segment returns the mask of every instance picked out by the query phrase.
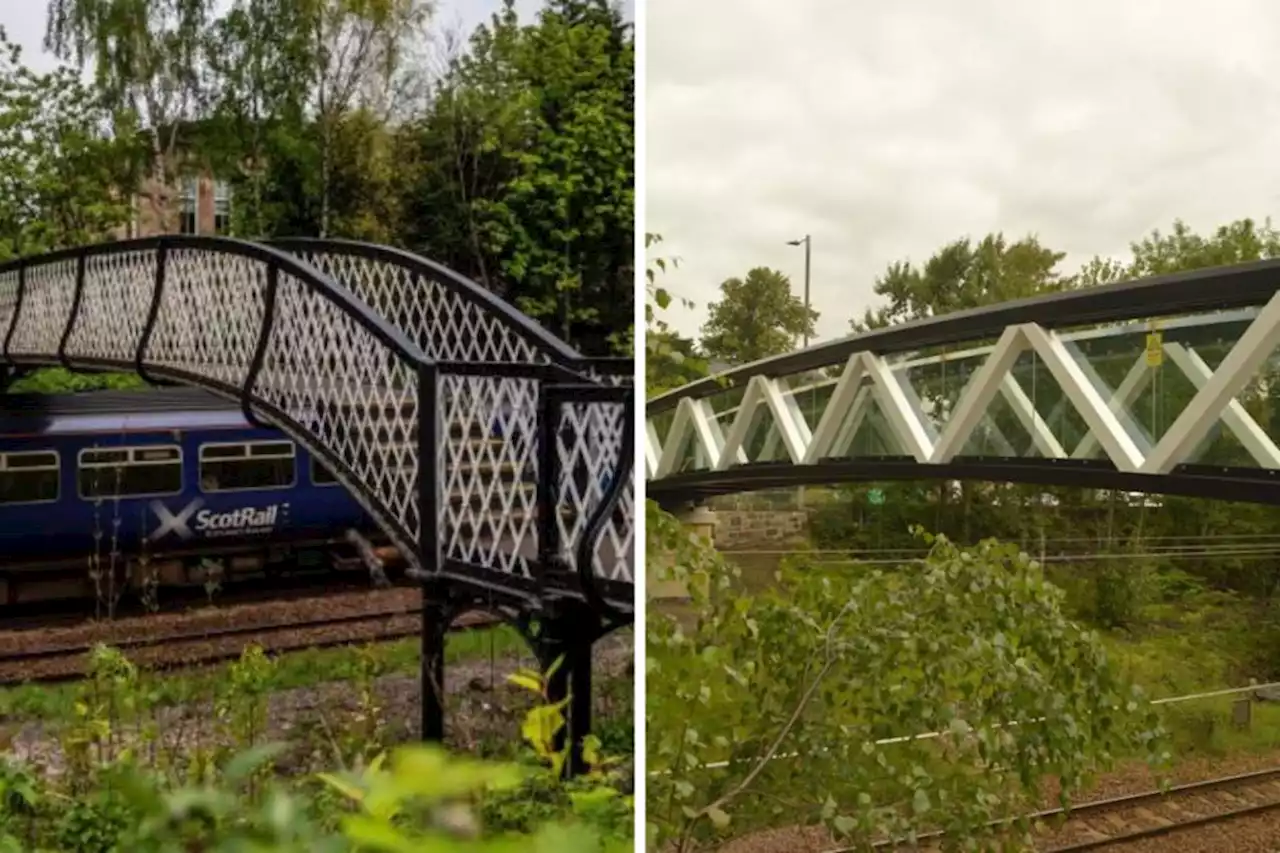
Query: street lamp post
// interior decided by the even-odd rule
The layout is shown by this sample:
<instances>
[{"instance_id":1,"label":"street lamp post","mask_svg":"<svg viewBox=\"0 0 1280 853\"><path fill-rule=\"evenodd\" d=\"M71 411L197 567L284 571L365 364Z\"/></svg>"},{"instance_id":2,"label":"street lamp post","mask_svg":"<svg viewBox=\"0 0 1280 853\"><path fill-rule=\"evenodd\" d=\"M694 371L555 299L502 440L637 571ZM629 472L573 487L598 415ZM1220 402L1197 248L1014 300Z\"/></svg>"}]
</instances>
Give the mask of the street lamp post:
<instances>
[{"instance_id":1,"label":"street lamp post","mask_svg":"<svg viewBox=\"0 0 1280 853\"><path fill-rule=\"evenodd\" d=\"M809 340L807 329L810 305L811 235L806 234L804 238L788 241L788 245L795 246L804 245L805 249L804 299L806 331L803 337L803 348L807 348Z\"/></svg>"},{"instance_id":2,"label":"street lamp post","mask_svg":"<svg viewBox=\"0 0 1280 853\"><path fill-rule=\"evenodd\" d=\"M802 238L788 241L788 245L794 246L805 245L804 300L805 316L804 314L805 330L803 337L803 348L807 349L809 341L808 327L810 307L810 281L811 259L811 235L807 234ZM799 486L796 493L797 503L800 508L804 508L806 503L804 486ZM811 409L816 403L816 390L811 400ZM810 417L814 416L811 411Z\"/></svg>"}]
</instances>

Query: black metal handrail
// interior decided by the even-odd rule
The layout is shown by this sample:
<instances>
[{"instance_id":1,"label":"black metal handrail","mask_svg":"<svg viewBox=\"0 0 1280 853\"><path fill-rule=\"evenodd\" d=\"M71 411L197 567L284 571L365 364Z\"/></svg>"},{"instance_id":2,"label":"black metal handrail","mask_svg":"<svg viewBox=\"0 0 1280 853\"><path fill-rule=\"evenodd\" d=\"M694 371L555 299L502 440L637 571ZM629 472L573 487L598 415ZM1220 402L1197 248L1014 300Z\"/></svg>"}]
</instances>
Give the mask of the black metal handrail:
<instances>
[{"instance_id":1,"label":"black metal handrail","mask_svg":"<svg viewBox=\"0 0 1280 853\"><path fill-rule=\"evenodd\" d=\"M650 415L671 409L684 397L705 397L746 382L754 376L783 376L826 367L862 351L887 354L998 337L1009 326L1033 322L1050 329L1169 315L1234 309L1265 304L1280 288L1280 259L1263 261L1164 275L1027 298L950 313L875 330L818 345L796 352L760 360L697 381L649 400L645 406Z\"/></svg>"},{"instance_id":2,"label":"black metal handrail","mask_svg":"<svg viewBox=\"0 0 1280 853\"><path fill-rule=\"evenodd\" d=\"M202 250L242 256L275 267L293 276L314 291L323 295L383 343L414 363L430 361L418 345L376 313L346 287L299 258L267 245L231 238L189 235L161 235L150 237L57 250L45 254L25 257L0 264L0 275L18 270L21 284L25 285L24 271L32 267L67 260L145 251ZM22 299L18 299L6 337L6 360L9 356L9 340L18 322ZM78 311L72 311L67 322L73 326ZM163 265L157 265L157 279L164 277ZM158 314L159 300L153 296L154 313Z\"/></svg>"}]
</instances>

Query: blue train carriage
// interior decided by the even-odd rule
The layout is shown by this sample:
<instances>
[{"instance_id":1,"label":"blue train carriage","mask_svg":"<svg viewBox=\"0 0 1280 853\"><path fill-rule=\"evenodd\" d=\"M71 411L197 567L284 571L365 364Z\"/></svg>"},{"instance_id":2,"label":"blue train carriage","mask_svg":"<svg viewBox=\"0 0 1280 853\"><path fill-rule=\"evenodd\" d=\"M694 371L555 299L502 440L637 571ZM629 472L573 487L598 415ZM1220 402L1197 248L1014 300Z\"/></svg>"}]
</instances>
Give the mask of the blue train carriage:
<instances>
[{"instance_id":1,"label":"blue train carriage","mask_svg":"<svg viewBox=\"0 0 1280 853\"><path fill-rule=\"evenodd\" d=\"M92 596L87 569L95 559L104 571L113 561L135 585L146 574L164 587L203 584L209 559L228 580L281 568L358 568L364 565L348 531L382 546L386 542L361 507L308 452L278 431L253 427L235 404L196 388L165 388L139 391L107 391L76 394L0 396L0 606L42 599ZM394 549L378 548L379 557Z\"/></svg>"}]
</instances>

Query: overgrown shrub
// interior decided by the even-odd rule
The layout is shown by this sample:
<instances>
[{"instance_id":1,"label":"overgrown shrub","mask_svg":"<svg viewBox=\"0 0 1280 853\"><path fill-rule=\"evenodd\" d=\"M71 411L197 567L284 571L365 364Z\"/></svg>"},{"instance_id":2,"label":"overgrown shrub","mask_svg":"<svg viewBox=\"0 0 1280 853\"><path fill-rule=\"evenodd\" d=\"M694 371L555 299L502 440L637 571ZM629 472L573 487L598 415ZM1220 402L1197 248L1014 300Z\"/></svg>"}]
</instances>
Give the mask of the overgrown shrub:
<instances>
[{"instance_id":1,"label":"overgrown shrub","mask_svg":"<svg viewBox=\"0 0 1280 853\"><path fill-rule=\"evenodd\" d=\"M565 753L554 748L556 734L564 728L563 703L538 702L523 722L526 748L520 760L500 764L459 757L435 746L404 746L369 756L368 743L341 733L333 743L352 747L334 772L287 777L274 769L288 745L265 741L267 685L273 661L251 646L218 688L213 725L234 749L219 748L178 760L158 742L148 697L134 666L115 649L95 649L77 704L75 719L62 734L67 772L49 775L44 768L0 760L0 853L119 853L216 853L251 850L266 853L344 853L348 851L541 851L565 853L630 850L633 800L619 790L622 781L596 740L587 745L592 773L566 782L561 776ZM365 684L351 731L376 740L368 714L377 709ZM545 698L545 676L524 670L509 679Z\"/></svg>"}]
</instances>

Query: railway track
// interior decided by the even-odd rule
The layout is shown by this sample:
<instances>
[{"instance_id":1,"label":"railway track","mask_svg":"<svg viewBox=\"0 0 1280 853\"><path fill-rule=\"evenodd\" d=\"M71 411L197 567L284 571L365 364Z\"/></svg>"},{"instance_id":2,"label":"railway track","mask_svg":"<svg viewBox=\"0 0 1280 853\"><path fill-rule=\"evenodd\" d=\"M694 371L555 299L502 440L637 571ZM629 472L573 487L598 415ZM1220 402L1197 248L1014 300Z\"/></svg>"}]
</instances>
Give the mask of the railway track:
<instances>
[{"instance_id":1,"label":"railway track","mask_svg":"<svg viewBox=\"0 0 1280 853\"><path fill-rule=\"evenodd\" d=\"M188 614L159 630L152 630L147 619L134 620L132 625L109 624L93 626L96 630L62 631L63 637L34 630L0 635L0 685L23 683L51 683L82 678L87 654L101 642L122 650L137 664L154 669L205 665L239 657L245 647L254 642L271 653L367 642L387 641L416 635L422 628L417 606L401 601L368 602L369 594L354 595L349 611L299 616L291 608L275 606L276 613L220 611ZM486 627L498 621L487 614L468 613L456 620L455 629ZM311 608L330 608L340 602L312 599ZM211 617L223 616L224 624L208 624Z\"/></svg>"},{"instance_id":2,"label":"railway track","mask_svg":"<svg viewBox=\"0 0 1280 853\"><path fill-rule=\"evenodd\" d=\"M193 589L166 590L153 607L147 607L135 597L121 602L110 619L120 620L178 613L202 606L231 607L312 598L318 594L339 596L372 589L368 578L344 577L337 578L295 576L263 581L240 581L228 584L212 595ZM32 630L73 627L85 623L95 609L93 600L73 599L22 605L0 605L0 625L4 631ZM390 585L397 588L418 588L413 582L398 579Z\"/></svg>"},{"instance_id":3,"label":"railway track","mask_svg":"<svg viewBox=\"0 0 1280 853\"><path fill-rule=\"evenodd\" d=\"M1049 853L1071 853L1112 848L1146 839L1186 832L1214 824L1222 824L1241 818L1280 810L1280 767L1176 786L1164 791L1150 791L1081 804L1073 809L1066 822L1037 844L1037 849ZM1062 816L1062 809L1043 812L1032 817L1041 823Z\"/></svg>"},{"instance_id":4,"label":"railway track","mask_svg":"<svg viewBox=\"0 0 1280 853\"><path fill-rule=\"evenodd\" d=\"M1149 839L1191 832L1201 828L1280 810L1280 767L1174 786L1164 791L1154 790L1081 803L1072 807L1069 814L1059 807L1024 815L1032 822L1035 841L1033 849L1042 853L1081 853L1094 850L1115 849ZM917 847L884 839L873 844L875 850L915 849L933 851L941 849L942 831L917 835ZM1011 819L988 824L989 829L999 830L1011 824ZM825 853L850 853L865 848L840 847ZM1171 849L1181 849L1171 839Z\"/></svg>"}]
</instances>

